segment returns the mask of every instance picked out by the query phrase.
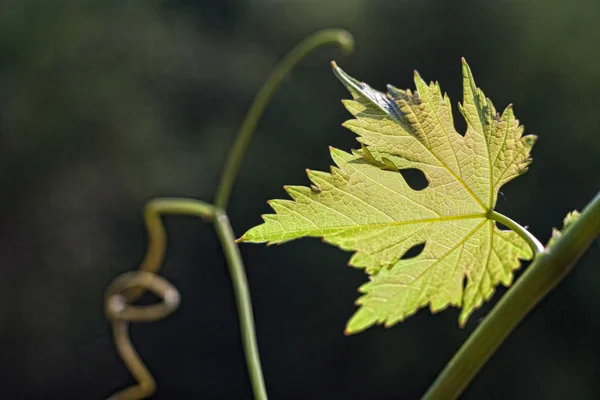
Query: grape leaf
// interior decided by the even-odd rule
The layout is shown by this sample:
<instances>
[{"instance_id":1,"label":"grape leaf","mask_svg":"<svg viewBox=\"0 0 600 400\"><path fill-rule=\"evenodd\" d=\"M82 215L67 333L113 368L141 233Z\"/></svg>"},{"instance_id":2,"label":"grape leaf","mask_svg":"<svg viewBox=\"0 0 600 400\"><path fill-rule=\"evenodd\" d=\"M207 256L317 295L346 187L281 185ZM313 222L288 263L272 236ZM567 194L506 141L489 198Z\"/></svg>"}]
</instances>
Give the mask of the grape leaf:
<instances>
[{"instance_id":1,"label":"grape leaf","mask_svg":"<svg viewBox=\"0 0 600 400\"><path fill-rule=\"evenodd\" d=\"M359 332L375 324L394 325L427 304L434 313L450 305L462 307L458 322L463 327L471 313L492 295L497 284L510 285L521 260L531 260L533 252L524 240L514 232L499 229L492 218L499 188L508 181L525 172L531 160L529 155L536 136L522 136L523 130L509 105L500 116L491 102L475 84L470 68L464 60L462 66L464 97L459 109L467 124L467 131L463 137L455 130L449 98L436 83L427 84L415 70L416 91L400 90L388 84L386 95L351 77L333 63L334 72L354 99L342 102L354 118L343 125L357 134L362 148L349 153L330 147L334 166L329 173L307 170L312 186L285 186L286 190L293 200L275 200L268 202L276 214L263 215L264 223L249 230L238 241L280 243L302 237L322 237L324 241L354 253L348 265L366 269L370 281L358 289L363 295L355 303L361 307L348 322L346 333ZM428 181L427 188L414 190L403 177L404 169L419 169ZM408 250L424 243L421 253L411 258L402 258Z\"/></svg>"}]
</instances>

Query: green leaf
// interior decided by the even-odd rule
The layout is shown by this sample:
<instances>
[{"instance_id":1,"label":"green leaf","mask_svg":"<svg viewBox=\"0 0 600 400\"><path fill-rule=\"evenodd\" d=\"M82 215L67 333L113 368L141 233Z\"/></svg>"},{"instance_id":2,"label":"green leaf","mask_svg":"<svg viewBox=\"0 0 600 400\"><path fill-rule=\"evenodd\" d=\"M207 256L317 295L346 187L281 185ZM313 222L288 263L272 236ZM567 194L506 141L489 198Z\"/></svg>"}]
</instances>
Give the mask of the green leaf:
<instances>
[{"instance_id":1,"label":"green leaf","mask_svg":"<svg viewBox=\"0 0 600 400\"><path fill-rule=\"evenodd\" d=\"M334 72L354 98L342 102L355 118L343 124L356 134L362 148L351 153L331 148L331 156L336 165L329 173L307 170L312 186L285 186L286 190L293 200L274 200L269 202L276 214L263 216L264 223L249 230L239 241L279 243L302 237L322 237L324 241L354 253L348 264L366 270L370 281L358 289L363 295L356 302L360 307L347 325L346 333L359 332L374 324L394 325L428 304L434 313L451 305L463 308L458 321L463 327L471 313L492 295L497 284L510 285L521 260L532 259L533 251L517 233L499 229L491 218L500 186L527 170L535 136L522 136L523 130L509 105L500 116L492 104L476 86L470 69L463 59L464 99L459 109L468 124L464 137L455 130L449 97L442 93L437 83L428 84L415 72L416 91L401 90L389 85L386 95L349 76L333 63ZM426 189L414 190L405 180L402 169L415 168L423 172L428 182ZM402 258L408 250L424 242L423 252L412 258Z\"/></svg>"},{"instance_id":2,"label":"green leaf","mask_svg":"<svg viewBox=\"0 0 600 400\"><path fill-rule=\"evenodd\" d=\"M556 242L570 227L573 223L579 219L580 213L576 210L569 212L563 220L563 226L562 230L558 230L557 228L553 228L551 237L547 245L547 251L551 251Z\"/></svg>"}]
</instances>

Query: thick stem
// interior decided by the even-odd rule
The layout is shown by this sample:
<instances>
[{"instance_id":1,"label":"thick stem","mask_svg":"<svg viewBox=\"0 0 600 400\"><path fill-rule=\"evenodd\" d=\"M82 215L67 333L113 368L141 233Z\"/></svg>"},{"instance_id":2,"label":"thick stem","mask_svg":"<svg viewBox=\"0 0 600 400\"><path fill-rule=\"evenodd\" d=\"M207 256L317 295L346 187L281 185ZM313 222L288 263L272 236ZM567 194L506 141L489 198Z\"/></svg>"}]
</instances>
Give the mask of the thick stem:
<instances>
[{"instance_id":1,"label":"thick stem","mask_svg":"<svg viewBox=\"0 0 600 400\"><path fill-rule=\"evenodd\" d=\"M454 399L460 395L480 369L497 349L510 333L535 305L563 279L600 233L600 191L583 211L577 220L573 222L553 244L549 249L537 255L530 266L516 283L497 304L492 311L476 329L450 361L423 397L423 399Z\"/></svg>"},{"instance_id":2,"label":"thick stem","mask_svg":"<svg viewBox=\"0 0 600 400\"><path fill-rule=\"evenodd\" d=\"M249 143L260 119L270 101L284 79L299 62L311 52L320 46L337 43L346 54L352 52L354 48L354 39L350 33L341 29L328 29L317 32L303 40L284 57L275 68L255 97L243 120L234 143L228 156L225 167L221 176L220 183L215 199L215 206L221 209L226 209L237 174Z\"/></svg>"}]
</instances>

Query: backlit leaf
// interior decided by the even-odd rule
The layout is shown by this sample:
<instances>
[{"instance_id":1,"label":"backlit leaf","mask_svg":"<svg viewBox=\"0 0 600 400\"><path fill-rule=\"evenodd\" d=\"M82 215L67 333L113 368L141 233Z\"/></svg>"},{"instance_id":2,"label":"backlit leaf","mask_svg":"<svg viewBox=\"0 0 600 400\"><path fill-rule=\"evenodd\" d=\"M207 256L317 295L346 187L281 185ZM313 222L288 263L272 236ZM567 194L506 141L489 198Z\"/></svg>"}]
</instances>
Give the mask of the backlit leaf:
<instances>
[{"instance_id":1,"label":"backlit leaf","mask_svg":"<svg viewBox=\"0 0 600 400\"><path fill-rule=\"evenodd\" d=\"M490 101L475 84L471 71L464 60L462 68L464 97L459 109L467 124L467 131L464 136L455 131L449 98L441 90L437 83L428 84L415 72L416 91L401 90L389 85L386 93L379 92L351 77L333 63L334 72L354 98L342 102L354 117L343 125L357 134L362 149L349 152L331 148L331 156L336 165L329 173L309 170L310 187L288 185L285 189L293 200L274 200L269 202L276 214L263 215L264 222L245 233L239 241L279 243L302 237L321 237L327 242L354 253L348 264L366 270L370 281L358 289L363 295L356 302L360 307L347 325L347 333L359 332L374 324L394 325L427 304L434 313L451 305L463 308L458 321L463 326L472 312L491 296L497 283L510 285L521 260L531 259L533 253L525 241L514 232L499 229L489 217L495 206L499 187L526 171L535 136L522 136L523 130L509 105L500 116ZM428 182L427 188L418 190L411 187L402 173L408 168L421 170ZM414 257L403 257L408 250L424 243L422 251Z\"/></svg>"}]
</instances>

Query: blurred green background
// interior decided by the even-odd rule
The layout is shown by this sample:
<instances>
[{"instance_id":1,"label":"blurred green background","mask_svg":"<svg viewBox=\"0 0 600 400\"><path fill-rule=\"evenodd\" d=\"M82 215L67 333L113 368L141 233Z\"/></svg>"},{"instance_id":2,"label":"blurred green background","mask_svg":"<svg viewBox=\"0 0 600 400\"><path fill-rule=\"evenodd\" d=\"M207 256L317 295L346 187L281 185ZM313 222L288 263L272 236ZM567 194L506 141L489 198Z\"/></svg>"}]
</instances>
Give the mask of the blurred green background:
<instances>
[{"instance_id":1,"label":"blurred green background","mask_svg":"<svg viewBox=\"0 0 600 400\"><path fill-rule=\"evenodd\" d=\"M334 59L350 74L382 90L386 83L412 88L412 70L417 69L426 80L438 80L455 105L461 97L460 56L466 57L479 84L500 110L511 102L527 133L539 135L530 172L504 187L498 209L530 228L544 242L569 210L582 208L600 187L600 1L395 1L338 0L334 1L234 0L1 0L0 5L0 334L4 346L0 355L2 398L103 398L133 382L113 349L109 327L103 316L103 290L120 273L136 268L144 254L146 237L140 212L145 202L155 196L186 196L212 201L226 154L250 100L278 60L303 37L323 27L347 27L357 38L357 52L347 58L335 48L321 49L306 59L281 88L265 115L246 157L228 210L237 235L260 222L260 214L271 211L265 200L284 197L283 184L307 184L304 168L326 170L331 163L327 145L347 150L357 147L353 134L339 125L350 117L339 101L349 95L331 73L329 61ZM350 254L309 239L269 248L259 245L241 245L254 302L258 336L267 387L272 399L417 399L505 290L500 288L489 303L474 314L465 329L458 329L456 308L433 316L426 309L391 329L374 328L351 338L341 335L346 321L353 312L357 287L366 279L363 272L346 267ZM131 327L134 343L158 381L157 398L248 399L251 395L239 336L233 296L222 253L211 226L191 217L168 217L169 248L163 274L182 292L181 309L164 321ZM464 399L600 398L600 311L597 294L600 286L600 244L597 240L575 270L514 332L464 394Z\"/></svg>"}]
</instances>

